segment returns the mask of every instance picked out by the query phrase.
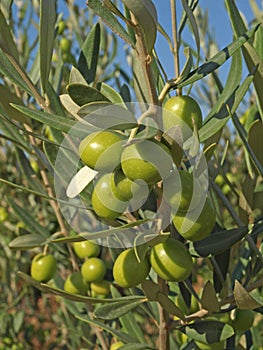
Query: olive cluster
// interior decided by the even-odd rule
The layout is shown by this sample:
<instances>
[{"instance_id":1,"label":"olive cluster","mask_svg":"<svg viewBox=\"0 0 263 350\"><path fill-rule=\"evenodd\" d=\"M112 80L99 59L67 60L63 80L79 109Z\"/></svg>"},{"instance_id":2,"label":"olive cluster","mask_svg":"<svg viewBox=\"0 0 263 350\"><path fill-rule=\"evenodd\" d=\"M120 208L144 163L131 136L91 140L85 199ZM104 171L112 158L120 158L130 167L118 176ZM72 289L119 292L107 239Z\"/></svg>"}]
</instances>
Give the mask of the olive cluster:
<instances>
[{"instance_id":1,"label":"olive cluster","mask_svg":"<svg viewBox=\"0 0 263 350\"><path fill-rule=\"evenodd\" d=\"M106 296L110 294L110 282L104 278L106 273L107 267L104 261L99 257L100 251L100 246L92 241L85 240L80 242L74 242L73 247L75 254L83 261L79 271L75 271L69 274L64 284L64 290L69 293L74 294L85 295L89 295L93 297Z\"/></svg>"}]
</instances>

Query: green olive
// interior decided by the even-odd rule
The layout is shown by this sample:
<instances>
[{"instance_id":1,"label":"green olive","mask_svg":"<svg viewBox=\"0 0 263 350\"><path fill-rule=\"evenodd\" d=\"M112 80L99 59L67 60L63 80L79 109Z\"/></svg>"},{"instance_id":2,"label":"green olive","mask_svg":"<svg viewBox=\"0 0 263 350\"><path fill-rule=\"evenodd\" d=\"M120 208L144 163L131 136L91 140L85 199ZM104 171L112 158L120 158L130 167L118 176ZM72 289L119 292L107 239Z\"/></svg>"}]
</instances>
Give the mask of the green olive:
<instances>
[{"instance_id":1,"label":"green olive","mask_svg":"<svg viewBox=\"0 0 263 350\"><path fill-rule=\"evenodd\" d=\"M150 271L150 264L147 257L139 262L136 256L134 248L130 248L125 250L120 253L115 262L113 268L113 276L116 283L120 286L124 288L128 288L135 287L141 283L148 275Z\"/></svg>"},{"instance_id":2,"label":"green olive","mask_svg":"<svg viewBox=\"0 0 263 350\"><path fill-rule=\"evenodd\" d=\"M177 240L170 238L168 238L165 242L157 244L151 249L150 256L150 263L154 271L163 279L169 281L182 281L186 279L192 272L193 264L192 258L188 250L185 245Z\"/></svg>"},{"instance_id":3,"label":"green olive","mask_svg":"<svg viewBox=\"0 0 263 350\"><path fill-rule=\"evenodd\" d=\"M31 268L31 275L34 280L41 282L47 282L53 278L57 270L57 266L56 261L53 255L40 253L35 256L32 261Z\"/></svg>"},{"instance_id":4,"label":"green olive","mask_svg":"<svg viewBox=\"0 0 263 350\"><path fill-rule=\"evenodd\" d=\"M69 293L73 294L86 295L87 293L87 284L84 279L81 273L78 271L79 272L74 272L69 275L66 280L64 284L64 290Z\"/></svg>"},{"instance_id":5,"label":"green olive","mask_svg":"<svg viewBox=\"0 0 263 350\"><path fill-rule=\"evenodd\" d=\"M123 213L127 207L127 203L119 200L115 194L116 193L112 184L112 173L106 173L99 177L96 182L95 182L91 200L92 200L92 205L93 209L98 216L102 218L110 219L114 219L119 217Z\"/></svg>"},{"instance_id":6,"label":"green olive","mask_svg":"<svg viewBox=\"0 0 263 350\"><path fill-rule=\"evenodd\" d=\"M188 240L197 241L203 239L209 235L212 231L215 225L216 220L216 216L215 211L207 198L202 209L198 208L195 210L186 212L182 212L178 211L172 220L175 227L177 229L181 236Z\"/></svg>"},{"instance_id":7,"label":"green olive","mask_svg":"<svg viewBox=\"0 0 263 350\"><path fill-rule=\"evenodd\" d=\"M130 179L133 181L138 180L142 180L151 185L155 184L162 179L167 177L169 175L173 165L172 157L169 149L163 144L154 140L145 140L139 143L135 143L124 148L121 157L121 165L123 173Z\"/></svg>"},{"instance_id":8,"label":"green olive","mask_svg":"<svg viewBox=\"0 0 263 350\"><path fill-rule=\"evenodd\" d=\"M103 260L100 259L96 257L93 257L88 259L82 264L81 269L81 273L83 277L86 282L93 282L102 281L105 275L106 271L106 266Z\"/></svg>"},{"instance_id":9,"label":"green olive","mask_svg":"<svg viewBox=\"0 0 263 350\"><path fill-rule=\"evenodd\" d=\"M194 128L194 124L196 125L197 129L201 128L202 124L202 113L200 108L198 104L192 97L184 95L185 96L173 96L164 104L163 109L163 125L164 131L168 131L171 127L178 126L181 128L184 140L188 139L192 135L192 131Z\"/></svg>"},{"instance_id":10,"label":"green olive","mask_svg":"<svg viewBox=\"0 0 263 350\"><path fill-rule=\"evenodd\" d=\"M90 134L84 138L81 142L79 146L79 153L80 157L84 164L95 170L100 171L106 172L113 171L116 167L120 166L121 155L123 148L123 136L115 132L109 131L98 131Z\"/></svg>"},{"instance_id":11,"label":"green olive","mask_svg":"<svg viewBox=\"0 0 263 350\"><path fill-rule=\"evenodd\" d=\"M86 240L79 242L74 242L73 244L73 248L76 254L79 258L84 259L82 258L96 257L99 255L100 251L100 246L94 242Z\"/></svg>"}]
</instances>

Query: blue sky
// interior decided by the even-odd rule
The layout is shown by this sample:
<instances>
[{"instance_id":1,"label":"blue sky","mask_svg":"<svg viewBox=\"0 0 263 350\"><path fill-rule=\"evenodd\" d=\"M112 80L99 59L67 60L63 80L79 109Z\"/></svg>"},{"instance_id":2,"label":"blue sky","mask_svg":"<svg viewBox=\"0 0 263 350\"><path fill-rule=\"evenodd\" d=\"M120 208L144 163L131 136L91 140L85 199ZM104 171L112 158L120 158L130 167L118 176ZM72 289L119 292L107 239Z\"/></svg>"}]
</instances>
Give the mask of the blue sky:
<instances>
[{"instance_id":1,"label":"blue sky","mask_svg":"<svg viewBox=\"0 0 263 350\"><path fill-rule=\"evenodd\" d=\"M200 0L199 5L203 10L207 9L209 14L209 26L215 36L215 38L218 43L219 49L221 49L228 45L232 40L232 33L231 26L225 6L225 2L222 0ZM153 0L158 12L159 21L169 34L171 33L171 25L170 4L170 0ZM169 49L164 40L159 36L156 43L156 48L161 59L165 63L165 67L168 72L169 77L172 77L174 75L173 70L172 58L170 54ZM243 14L249 22L254 18L253 13L251 9L249 0L237 0L236 2L238 7ZM186 32L185 34L191 44L193 44L193 40L191 43L191 35ZM260 8L261 1L257 0L256 2ZM180 4L182 2L178 1L176 2ZM168 64L170 60L171 64ZM180 11L180 5L179 8Z\"/></svg>"}]
</instances>

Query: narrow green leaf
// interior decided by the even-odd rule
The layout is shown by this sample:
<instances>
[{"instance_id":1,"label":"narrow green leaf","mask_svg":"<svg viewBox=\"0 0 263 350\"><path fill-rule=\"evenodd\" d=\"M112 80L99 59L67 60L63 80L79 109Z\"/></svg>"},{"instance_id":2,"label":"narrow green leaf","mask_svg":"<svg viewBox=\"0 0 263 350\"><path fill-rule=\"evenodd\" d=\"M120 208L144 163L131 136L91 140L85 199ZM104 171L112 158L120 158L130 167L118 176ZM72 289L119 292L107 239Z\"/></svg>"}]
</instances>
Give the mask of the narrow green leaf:
<instances>
[{"instance_id":1,"label":"narrow green leaf","mask_svg":"<svg viewBox=\"0 0 263 350\"><path fill-rule=\"evenodd\" d=\"M6 180L2 178L0 178L0 182L7 185L11 187L13 187L17 189L23 191L21 192L31 193L39 197L44 198L48 200L55 200L60 201L57 198L48 196L47 194L43 194L42 192L38 192L27 187L21 186ZM73 204L69 204L67 205L71 205ZM63 202L62 200L61 202Z\"/></svg>"},{"instance_id":2,"label":"narrow green leaf","mask_svg":"<svg viewBox=\"0 0 263 350\"><path fill-rule=\"evenodd\" d=\"M0 48L0 60L1 64L0 67L0 71L4 77L5 77L9 78L12 82L23 90L32 95L31 91L28 86L24 80L21 76L15 66L19 66L20 70L23 71L23 69L21 68L15 59L11 57L7 54Z\"/></svg>"},{"instance_id":3,"label":"narrow green leaf","mask_svg":"<svg viewBox=\"0 0 263 350\"><path fill-rule=\"evenodd\" d=\"M5 51L6 51L13 56L16 60L17 61L19 60L18 49L17 51L17 46L14 41L13 35L12 34L12 30L9 24L7 23L6 18L0 7L0 29L1 27L0 36L0 47Z\"/></svg>"},{"instance_id":4,"label":"narrow green leaf","mask_svg":"<svg viewBox=\"0 0 263 350\"><path fill-rule=\"evenodd\" d=\"M220 308L216 293L213 284L209 281L208 280L203 289L201 300L201 303L204 309L208 310L210 312L219 312Z\"/></svg>"},{"instance_id":5,"label":"narrow green leaf","mask_svg":"<svg viewBox=\"0 0 263 350\"><path fill-rule=\"evenodd\" d=\"M202 342L207 344L211 344L217 342L223 341L229 338L234 334L234 329L229 325L218 321L206 320L202 321L197 321L193 323L181 328L182 331L190 338L194 340Z\"/></svg>"},{"instance_id":6,"label":"narrow green leaf","mask_svg":"<svg viewBox=\"0 0 263 350\"><path fill-rule=\"evenodd\" d=\"M213 116L217 114L222 107L223 103L224 105L228 99L232 96L233 92L237 89L240 84L242 77L242 56L240 51L239 49L232 57L231 65L229 71L226 83L223 89L223 87L220 95L216 103L212 108L208 114L204 121L204 124L208 122Z\"/></svg>"},{"instance_id":7,"label":"narrow green leaf","mask_svg":"<svg viewBox=\"0 0 263 350\"><path fill-rule=\"evenodd\" d=\"M77 105L82 106L91 102L100 101L105 101L109 102L109 99L96 89L92 88L92 87L80 84L70 84L67 86L67 90L71 98Z\"/></svg>"},{"instance_id":8,"label":"narrow green leaf","mask_svg":"<svg viewBox=\"0 0 263 350\"><path fill-rule=\"evenodd\" d=\"M8 198L8 202L10 206L13 210L15 214L25 225L25 226L29 232L33 233L37 233L46 239L46 238L50 236L50 232L45 228L38 223L33 216L29 213L28 208L23 208L15 203L11 198Z\"/></svg>"},{"instance_id":9,"label":"narrow green leaf","mask_svg":"<svg viewBox=\"0 0 263 350\"><path fill-rule=\"evenodd\" d=\"M30 153L31 151L29 146L24 137L22 133L20 133L18 128L6 114L0 106L0 125L2 133L9 139L14 142L21 147L25 149Z\"/></svg>"},{"instance_id":10,"label":"narrow green leaf","mask_svg":"<svg viewBox=\"0 0 263 350\"><path fill-rule=\"evenodd\" d=\"M193 244L195 251L201 256L205 257L211 255L216 255L228 249L233 245L242 239L248 232L248 227L241 227L241 228L224 231L218 232L212 234L206 238Z\"/></svg>"},{"instance_id":11,"label":"narrow green leaf","mask_svg":"<svg viewBox=\"0 0 263 350\"><path fill-rule=\"evenodd\" d=\"M144 343L143 344L139 343L128 343L130 344L126 344L120 347L119 350L156 350L156 347L154 347Z\"/></svg>"},{"instance_id":12,"label":"narrow green leaf","mask_svg":"<svg viewBox=\"0 0 263 350\"><path fill-rule=\"evenodd\" d=\"M262 89L263 71L263 61L260 57L250 41L247 41L242 48L243 54L249 71L252 71L257 66L257 70L255 74L254 84L258 99L256 100L258 101L261 113L261 117L263 118L263 93ZM226 6L230 16L232 26L236 35L239 36L245 33L246 27L239 11L234 1L232 0L226 0ZM262 31L262 26L261 22L258 26L258 30L261 26Z\"/></svg>"},{"instance_id":13,"label":"narrow green leaf","mask_svg":"<svg viewBox=\"0 0 263 350\"><path fill-rule=\"evenodd\" d=\"M105 320L111 320L116 319L126 314L130 311L137 307L144 302L148 300L146 299L141 299L143 300L126 301L126 300L115 302L117 301L110 303L112 304L105 304L100 306L95 309L94 313L94 317L97 318Z\"/></svg>"},{"instance_id":14,"label":"narrow green leaf","mask_svg":"<svg viewBox=\"0 0 263 350\"><path fill-rule=\"evenodd\" d=\"M112 13L101 1L97 0L88 0L87 3L88 7L90 7L101 19L112 31L118 35L129 44L133 46L134 44L133 38L131 37L116 18Z\"/></svg>"},{"instance_id":15,"label":"narrow green leaf","mask_svg":"<svg viewBox=\"0 0 263 350\"><path fill-rule=\"evenodd\" d=\"M206 123L203 126L199 131L200 142L204 142L210 138L223 128L226 123L235 112L248 90L254 78L254 74L250 74L237 89L236 89L222 106L218 113L217 113ZM230 115L229 110L231 113Z\"/></svg>"},{"instance_id":16,"label":"narrow green leaf","mask_svg":"<svg viewBox=\"0 0 263 350\"><path fill-rule=\"evenodd\" d=\"M14 119L19 122L24 123L28 123L29 119L23 114L17 110L13 108L10 104L11 103L20 105L24 105L22 100L10 91L10 89L5 86L1 85L0 86L0 104L4 110L10 118L10 119Z\"/></svg>"},{"instance_id":17,"label":"narrow green leaf","mask_svg":"<svg viewBox=\"0 0 263 350\"><path fill-rule=\"evenodd\" d=\"M100 92L109 99L112 103L117 104L123 105L121 106L126 109L128 109L127 108L120 94L114 89L109 85L103 82L100 85Z\"/></svg>"},{"instance_id":18,"label":"narrow green leaf","mask_svg":"<svg viewBox=\"0 0 263 350\"><path fill-rule=\"evenodd\" d=\"M33 234L28 234L17 237L14 239L9 243L9 247L12 249L18 249L22 250L33 249L31 248L42 246L48 243L48 240L47 240L41 236L42 235L31 233Z\"/></svg>"},{"instance_id":19,"label":"narrow green leaf","mask_svg":"<svg viewBox=\"0 0 263 350\"><path fill-rule=\"evenodd\" d=\"M11 14L11 8L13 1L14 0L2 0L0 3L0 8L3 13L4 17L8 19L10 18Z\"/></svg>"},{"instance_id":20,"label":"narrow green leaf","mask_svg":"<svg viewBox=\"0 0 263 350\"><path fill-rule=\"evenodd\" d=\"M123 330L128 333L135 339L141 342L142 344L145 340L144 335L142 329L138 323L136 322L136 318L134 314L132 312L121 316L119 319L120 324L121 322L122 328ZM114 299L122 297L119 291L113 286L111 286L111 294Z\"/></svg>"},{"instance_id":21,"label":"narrow green leaf","mask_svg":"<svg viewBox=\"0 0 263 350\"><path fill-rule=\"evenodd\" d=\"M111 236L115 234L122 233L126 232L128 235L128 233L131 228L139 226L144 223L150 221L149 219L143 219L135 222L131 222L131 223L108 229L96 232L84 232L79 235L73 237L69 237L61 238L53 240L53 242L58 243L81 241L86 240L103 238Z\"/></svg>"},{"instance_id":22,"label":"narrow green leaf","mask_svg":"<svg viewBox=\"0 0 263 350\"><path fill-rule=\"evenodd\" d=\"M70 73L69 80L69 84L74 84L76 83L88 86L88 84L83 75L76 67L72 66Z\"/></svg>"},{"instance_id":23,"label":"narrow green leaf","mask_svg":"<svg viewBox=\"0 0 263 350\"><path fill-rule=\"evenodd\" d=\"M169 297L164 294L160 292L158 295L158 301L161 305L168 313L178 317L183 320L185 318L182 312Z\"/></svg>"},{"instance_id":24,"label":"narrow green leaf","mask_svg":"<svg viewBox=\"0 0 263 350\"><path fill-rule=\"evenodd\" d=\"M42 88L45 93L46 91L49 77L51 66L52 55L53 51L54 37L56 21L56 2L52 0L40 0L40 26L39 37L40 45L39 43L40 55L40 72Z\"/></svg>"},{"instance_id":25,"label":"narrow green leaf","mask_svg":"<svg viewBox=\"0 0 263 350\"><path fill-rule=\"evenodd\" d=\"M26 182L29 188L43 194L46 194L43 186L41 182L34 176L35 174L34 170L33 170L29 161L24 152L18 149L19 150L16 150L17 161L24 178L26 179Z\"/></svg>"},{"instance_id":26,"label":"narrow green leaf","mask_svg":"<svg viewBox=\"0 0 263 350\"><path fill-rule=\"evenodd\" d=\"M261 302L257 301L254 297L250 295L240 283L237 279L235 282L234 291L234 295L236 303L239 309L255 309L263 306L263 301Z\"/></svg>"},{"instance_id":27,"label":"narrow green leaf","mask_svg":"<svg viewBox=\"0 0 263 350\"><path fill-rule=\"evenodd\" d=\"M67 133L70 131L74 136L84 137L92 131L92 126L89 126L85 123L77 123L71 119L67 119L58 115L45 112L36 110L33 110L26 107L12 104L12 106L23 113L29 117L53 128Z\"/></svg>"},{"instance_id":28,"label":"narrow green leaf","mask_svg":"<svg viewBox=\"0 0 263 350\"><path fill-rule=\"evenodd\" d=\"M156 8L151 0L121 0L134 15L141 29L144 36L144 41L146 45L149 54L152 50L156 39L157 31L157 27L158 21Z\"/></svg>"},{"instance_id":29,"label":"narrow green leaf","mask_svg":"<svg viewBox=\"0 0 263 350\"><path fill-rule=\"evenodd\" d=\"M35 280L28 275L20 271L17 272L18 276L24 280L28 284L33 286L42 292L54 294L73 301L81 302L89 304L114 303L123 302L128 303L133 302L137 302L141 303L145 301L145 297L139 296L132 296L122 297L118 299L114 299L108 298L103 299L93 298L86 296L79 295L75 295L71 293L66 292L62 289L57 288L49 285L45 283L41 283Z\"/></svg>"},{"instance_id":30,"label":"narrow green leaf","mask_svg":"<svg viewBox=\"0 0 263 350\"><path fill-rule=\"evenodd\" d=\"M236 39L229 45L225 48L217 53L216 55L211 58L205 63L190 73L186 78L179 82L176 88L180 88L188 85L193 83L198 80L202 79L205 76L217 69L231 57L245 42L251 38L258 29L260 25L256 25L254 28L248 31Z\"/></svg>"},{"instance_id":31,"label":"narrow green leaf","mask_svg":"<svg viewBox=\"0 0 263 350\"><path fill-rule=\"evenodd\" d=\"M187 16L191 26L193 33L194 33L195 41L197 48L197 52L198 58L199 60L200 50L200 40L198 28L195 18L193 14L193 12L188 5L188 1L184 0L182 0L182 4L185 12Z\"/></svg>"},{"instance_id":32,"label":"narrow green leaf","mask_svg":"<svg viewBox=\"0 0 263 350\"><path fill-rule=\"evenodd\" d=\"M92 319L91 319L87 316L83 316L82 314L74 312L74 316L81 321L89 324L90 325L96 326L100 329L110 334L115 338L125 343L132 343L136 341L136 339L133 339L129 334L115 329L116 328L111 327L107 324L104 322L100 322L96 320Z\"/></svg>"},{"instance_id":33,"label":"narrow green leaf","mask_svg":"<svg viewBox=\"0 0 263 350\"><path fill-rule=\"evenodd\" d=\"M78 62L77 67L80 72L89 84L95 80L98 61L100 44L100 24L98 23L92 27L81 48L81 51Z\"/></svg>"},{"instance_id":34,"label":"narrow green leaf","mask_svg":"<svg viewBox=\"0 0 263 350\"><path fill-rule=\"evenodd\" d=\"M259 29L255 34L254 46L256 51L259 58L263 61L263 27L262 24L259 28Z\"/></svg>"},{"instance_id":35,"label":"narrow green leaf","mask_svg":"<svg viewBox=\"0 0 263 350\"><path fill-rule=\"evenodd\" d=\"M136 127L137 126L137 122L135 118L132 113L128 110L119 105L116 105L101 103L92 102L82 106L79 110L78 114L88 123L95 127L103 129L124 130Z\"/></svg>"}]
</instances>

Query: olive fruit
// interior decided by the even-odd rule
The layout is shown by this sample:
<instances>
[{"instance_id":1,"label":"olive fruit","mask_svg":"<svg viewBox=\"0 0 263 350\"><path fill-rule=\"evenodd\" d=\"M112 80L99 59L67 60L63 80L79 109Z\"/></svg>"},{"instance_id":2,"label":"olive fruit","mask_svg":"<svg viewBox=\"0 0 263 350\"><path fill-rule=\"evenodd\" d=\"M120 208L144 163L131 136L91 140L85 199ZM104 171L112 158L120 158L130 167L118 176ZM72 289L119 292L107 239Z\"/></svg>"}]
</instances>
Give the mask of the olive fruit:
<instances>
[{"instance_id":1,"label":"olive fruit","mask_svg":"<svg viewBox=\"0 0 263 350\"><path fill-rule=\"evenodd\" d=\"M167 100L163 107L163 127L165 132L172 127L177 126L181 127L184 141L191 136L194 128L194 124L196 125L197 129L201 128L202 124L202 113L200 108L198 104L192 97L185 95L181 96L174 96Z\"/></svg>"},{"instance_id":2,"label":"olive fruit","mask_svg":"<svg viewBox=\"0 0 263 350\"><path fill-rule=\"evenodd\" d=\"M214 227L216 220L216 216L215 211L207 198L200 213L200 207L192 211L188 211L187 213L178 211L172 220L175 227L182 237L188 240L193 241L197 241L203 239L209 235L212 231Z\"/></svg>"},{"instance_id":3,"label":"olive fruit","mask_svg":"<svg viewBox=\"0 0 263 350\"><path fill-rule=\"evenodd\" d=\"M86 295L87 293L87 284L84 279L81 273L82 272L77 271L70 274L67 278L64 284L64 290L69 293L74 294Z\"/></svg>"},{"instance_id":4,"label":"olive fruit","mask_svg":"<svg viewBox=\"0 0 263 350\"><path fill-rule=\"evenodd\" d=\"M67 38L61 38L60 43L60 47L62 52L67 53L70 51L71 45L71 41Z\"/></svg>"},{"instance_id":5,"label":"olive fruit","mask_svg":"<svg viewBox=\"0 0 263 350\"><path fill-rule=\"evenodd\" d=\"M130 179L133 181L141 179L151 186L155 184L162 179L167 177L170 173L173 166L173 162L171 154L169 149L163 144L155 140L144 140L143 142L137 143L132 144L124 148L121 157L121 165L123 173Z\"/></svg>"},{"instance_id":6,"label":"olive fruit","mask_svg":"<svg viewBox=\"0 0 263 350\"><path fill-rule=\"evenodd\" d=\"M73 248L76 254L79 258L84 259L82 258L96 257L99 255L100 251L100 246L94 242L87 240L83 240L85 241L75 242L73 244Z\"/></svg>"},{"instance_id":7,"label":"olive fruit","mask_svg":"<svg viewBox=\"0 0 263 350\"><path fill-rule=\"evenodd\" d=\"M127 203L120 200L116 197L114 189L112 185L112 173L107 173L102 175L94 182L94 187L91 198L92 204L93 209L98 216L102 218L110 219L114 219L120 216L125 210L127 206Z\"/></svg>"},{"instance_id":8,"label":"olive fruit","mask_svg":"<svg viewBox=\"0 0 263 350\"><path fill-rule=\"evenodd\" d=\"M96 257L91 257L93 258L89 258L82 264L81 269L81 273L84 278L85 282L93 282L102 281L105 275L106 271L106 266L103 260L100 259Z\"/></svg>"},{"instance_id":9,"label":"olive fruit","mask_svg":"<svg viewBox=\"0 0 263 350\"><path fill-rule=\"evenodd\" d=\"M123 142L123 136L115 132L109 131L99 131L90 134L83 139L80 143L79 148L79 153L80 157L84 164L95 170L99 171L108 172L112 171L120 165L121 155L123 148L122 146Z\"/></svg>"},{"instance_id":10,"label":"olive fruit","mask_svg":"<svg viewBox=\"0 0 263 350\"><path fill-rule=\"evenodd\" d=\"M134 287L141 283L148 275L150 271L150 264L148 259L146 256L143 260L139 261L136 256L135 251L132 247L121 252L115 261L113 268L113 276L116 283L121 287L125 288L129 288Z\"/></svg>"},{"instance_id":11,"label":"olive fruit","mask_svg":"<svg viewBox=\"0 0 263 350\"><path fill-rule=\"evenodd\" d=\"M106 296L110 294L110 282L106 280L102 280L102 281L91 282L90 284L90 288L93 293L95 293L95 295L102 295Z\"/></svg>"},{"instance_id":12,"label":"olive fruit","mask_svg":"<svg viewBox=\"0 0 263 350\"><path fill-rule=\"evenodd\" d=\"M33 258L31 265L31 275L34 280L41 282L47 282L53 278L57 270L57 266L56 261L53 255L40 253Z\"/></svg>"},{"instance_id":13,"label":"olive fruit","mask_svg":"<svg viewBox=\"0 0 263 350\"><path fill-rule=\"evenodd\" d=\"M163 185L164 191L164 196L167 201L171 206L174 209L181 211L193 210L200 205L200 200L205 193L198 181L193 174L183 170L179 170L171 173L171 175L165 180Z\"/></svg>"},{"instance_id":14,"label":"olive fruit","mask_svg":"<svg viewBox=\"0 0 263 350\"><path fill-rule=\"evenodd\" d=\"M235 331L237 331L243 333L251 328L254 322L254 320L255 316L254 311L247 309L235 309L234 312L234 316L232 321L231 324Z\"/></svg>"},{"instance_id":15,"label":"olive fruit","mask_svg":"<svg viewBox=\"0 0 263 350\"><path fill-rule=\"evenodd\" d=\"M192 258L188 250L183 243L177 240L169 238L164 242L158 244L152 247L150 254L150 263L154 271L163 279L169 281L175 281L177 282L185 280L192 272L193 264Z\"/></svg>"}]
</instances>

